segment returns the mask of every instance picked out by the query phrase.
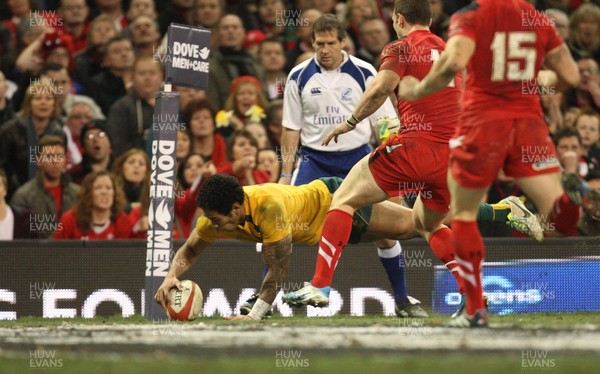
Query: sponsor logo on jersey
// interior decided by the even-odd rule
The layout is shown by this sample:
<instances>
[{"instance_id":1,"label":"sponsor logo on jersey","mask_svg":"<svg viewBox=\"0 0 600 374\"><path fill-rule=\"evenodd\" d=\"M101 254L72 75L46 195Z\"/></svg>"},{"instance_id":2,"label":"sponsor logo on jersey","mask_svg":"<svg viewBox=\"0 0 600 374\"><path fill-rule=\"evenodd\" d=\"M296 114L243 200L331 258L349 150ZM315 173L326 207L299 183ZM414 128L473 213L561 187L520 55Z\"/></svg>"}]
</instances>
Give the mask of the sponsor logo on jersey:
<instances>
[{"instance_id":1,"label":"sponsor logo on jersey","mask_svg":"<svg viewBox=\"0 0 600 374\"><path fill-rule=\"evenodd\" d=\"M311 92L311 96L315 96L323 94L322 93L321 88L319 87L316 87L312 88L310 92Z\"/></svg>"}]
</instances>

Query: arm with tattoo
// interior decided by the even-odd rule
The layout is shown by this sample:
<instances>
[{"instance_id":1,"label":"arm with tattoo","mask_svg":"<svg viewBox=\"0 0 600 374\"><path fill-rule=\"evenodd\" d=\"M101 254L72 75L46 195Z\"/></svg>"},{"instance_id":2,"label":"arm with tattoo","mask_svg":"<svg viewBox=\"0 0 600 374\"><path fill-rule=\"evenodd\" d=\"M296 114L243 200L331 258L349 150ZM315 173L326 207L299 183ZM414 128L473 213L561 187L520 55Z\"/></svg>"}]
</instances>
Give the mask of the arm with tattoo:
<instances>
[{"instance_id":1,"label":"arm with tattoo","mask_svg":"<svg viewBox=\"0 0 600 374\"><path fill-rule=\"evenodd\" d=\"M359 122L370 116L378 110L394 91L400 80L399 76L394 72L390 70L380 70L361 98L354 111L354 115Z\"/></svg>"},{"instance_id":2,"label":"arm with tattoo","mask_svg":"<svg viewBox=\"0 0 600 374\"><path fill-rule=\"evenodd\" d=\"M273 243L264 244L262 248L263 258L268 268L268 271L263 282L258 298L269 304L274 302L278 289L286 278L289 267L289 260L291 252L292 237L291 233L281 240Z\"/></svg>"}]
</instances>

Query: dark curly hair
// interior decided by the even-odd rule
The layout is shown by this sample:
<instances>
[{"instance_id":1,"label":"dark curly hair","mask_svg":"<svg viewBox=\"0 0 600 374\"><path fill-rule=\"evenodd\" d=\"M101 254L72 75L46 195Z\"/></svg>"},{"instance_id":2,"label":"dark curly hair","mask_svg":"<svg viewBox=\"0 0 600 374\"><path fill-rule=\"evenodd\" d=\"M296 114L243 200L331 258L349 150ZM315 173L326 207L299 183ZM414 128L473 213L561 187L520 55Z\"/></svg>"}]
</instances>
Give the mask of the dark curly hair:
<instances>
[{"instance_id":1,"label":"dark curly hair","mask_svg":"<svg viewBox=\"0 0 600 374\"><path fill-rule=\"evenodd\" d=\"M244 191L237 178L229 175L221 174L217 174L206 179L200 188L197 204L202 210L207 211L207 210L216 212L220 214L227 215L231 213L233 203L243 204L244 198Z\"/></svg>"},{"instance_id":2,"label":"dark curly hair","mask_svg":"<svg viewBox=\"0 0 600 374\"><path fill-rule=\"evenodd\" d=\"M213 127L215 124L214 120L217 112L211 102L205 99L197 99L189 102L183 110L183 116L189 128L192 117L195 113L202 110L209 110L210 114L213 121Z\"/></svg>"}]
</instances>

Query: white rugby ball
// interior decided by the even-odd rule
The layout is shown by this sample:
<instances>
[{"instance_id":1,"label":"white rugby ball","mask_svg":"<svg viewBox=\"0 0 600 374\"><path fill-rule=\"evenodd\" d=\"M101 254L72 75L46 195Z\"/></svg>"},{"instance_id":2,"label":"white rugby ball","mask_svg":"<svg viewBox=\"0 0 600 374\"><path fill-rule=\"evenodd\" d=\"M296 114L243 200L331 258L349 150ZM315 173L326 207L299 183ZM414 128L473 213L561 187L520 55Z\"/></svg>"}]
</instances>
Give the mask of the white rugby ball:
<instances>
[{"instance_id":1,"label":"white rugby ball","mask_svg":"<svg viewBox=\"0 0 600 374\"><path fill-rule=\"evenodd\" d=\"M168 315L172 320L187 321L193 321L199 316L203 303L203 297L201 289L194 281L189 280L185 280L180 282L184 288L180 291L175 287L169 291L170 302L167 307Z\"/></svg>"}]
</instances>

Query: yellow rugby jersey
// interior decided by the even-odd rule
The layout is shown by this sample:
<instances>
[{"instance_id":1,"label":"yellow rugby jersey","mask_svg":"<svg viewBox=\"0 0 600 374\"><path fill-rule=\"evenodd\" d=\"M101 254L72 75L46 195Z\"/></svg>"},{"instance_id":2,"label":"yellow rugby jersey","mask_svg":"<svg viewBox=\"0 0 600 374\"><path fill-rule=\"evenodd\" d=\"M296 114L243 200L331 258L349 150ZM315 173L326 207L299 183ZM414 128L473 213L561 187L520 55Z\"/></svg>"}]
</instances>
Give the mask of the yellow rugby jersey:
<instances>
[{"instance_id":1,"label":"yellow rugby jersey","mask_svg":"<svg viewBox=\"0 0 600 374\"><path fill-rule=\"evenodd\" d=\"M331 205L332 195L327 186L320 180L316 180L306 185L298 186L291 186L272 183L260 185L243 187L245 195L244 204L246 220L243 226L239 225L234 232L218 231L212 227L210 220L204 216L199 217L196 224L196 231L200 239L208 243L213 242L218 237L222 237L253 242L271 243L279 241L291 233L293 242L312 245L317 244L320 238L325 216Z\"/></svg>"}]
</instances>

